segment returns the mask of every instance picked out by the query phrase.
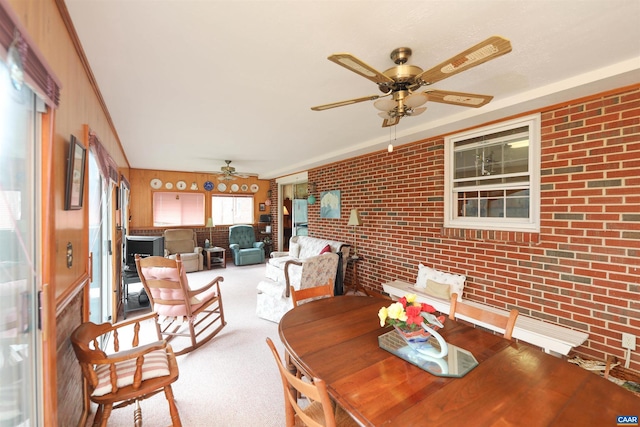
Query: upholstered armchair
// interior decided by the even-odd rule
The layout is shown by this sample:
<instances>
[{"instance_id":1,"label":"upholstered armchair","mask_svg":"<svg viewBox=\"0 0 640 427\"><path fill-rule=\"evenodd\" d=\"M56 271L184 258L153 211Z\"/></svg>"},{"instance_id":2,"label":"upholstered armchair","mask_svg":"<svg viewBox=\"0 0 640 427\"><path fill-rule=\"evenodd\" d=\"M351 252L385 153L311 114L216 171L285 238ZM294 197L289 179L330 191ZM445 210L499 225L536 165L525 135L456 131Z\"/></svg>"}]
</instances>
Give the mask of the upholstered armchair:
<instances>
[{"instance_id":1,"label":"upholstered armchair","mask_svg":"<svg viewBox=\"0 0 640 427\"><path fill-rule=\"evenodd\" d=\"M185 272L194 272L203 270L203 263L204 259L202 253L202 247L198 247L197 240L195 231L188 229L167 229L164 233L165 257L176 260L176 254L180 254Z\"/></svg>"},{"instance_id":2,"label":"upholstered armchair","mask_svg":"<svg viewBox=\"0 0 640 427\"><path fill-rule=\"evenodd\" d=\"M246 265L263 263L265 260L264 242L256 242L254 228L250 225L236 225L229 227L229 247L231 251L235 265Z\"/></svg>"},{"instance_id":3,"label":"upholstered armchair","mask_svg":"<svg viewBox=\"0 0 640 427\"><path fill-rule=\"evenodd\" d=\"M259 317L275 322L279 322L282 316L294 306L290 293L290 286L297 290L304 289L323 285L330 281L332 282L336 279L340 256L335 253L328 252L302 261L292 260L287 261L284 268L285 276L285 282L278 282L266 278L259 282L257 289L257 305L256 312Z\"/></svg>"}]
</instances>

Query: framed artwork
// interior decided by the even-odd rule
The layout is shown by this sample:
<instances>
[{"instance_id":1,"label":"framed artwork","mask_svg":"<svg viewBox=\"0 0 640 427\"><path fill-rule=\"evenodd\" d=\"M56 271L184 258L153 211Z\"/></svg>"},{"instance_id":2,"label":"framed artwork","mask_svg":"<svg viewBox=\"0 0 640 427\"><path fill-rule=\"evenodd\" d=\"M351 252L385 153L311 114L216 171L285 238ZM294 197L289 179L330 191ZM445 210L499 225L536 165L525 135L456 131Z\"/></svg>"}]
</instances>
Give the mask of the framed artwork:
<instances>
[{"instance_id":1,"label":"framed artwork","mask_svg":"<svg viewBox=\"0 0 640 427\"><path fill-rule=\"evenodd\" d=\"M74 210L81 209L83 204L83 195L85 172L86 149L72 134L71 136L68 153L67 166L67 173L65 199L65 210Z\"/></svg>"},{"instance_id":2,"label":"framed artwork","mask_svg":"<svg viewBox=\"0 0 640 427\"><path fill-rule=\"evenodd\" d=\"M265 203L260 203L259 206L259 211L266 211L266 207Z\"/></svg>"},{"instance_id":3,"label":"framed artwork","mask_svg":"<svg viewBox=\"0 0 640 427\"><path fill-rule=\"evenodd\" d=\"M320 218L331 218L336 219L340 218L340 207L341 201L340 190L331 190L329 191L321 192L320 205Z\"/></svg>"}]
</instances>

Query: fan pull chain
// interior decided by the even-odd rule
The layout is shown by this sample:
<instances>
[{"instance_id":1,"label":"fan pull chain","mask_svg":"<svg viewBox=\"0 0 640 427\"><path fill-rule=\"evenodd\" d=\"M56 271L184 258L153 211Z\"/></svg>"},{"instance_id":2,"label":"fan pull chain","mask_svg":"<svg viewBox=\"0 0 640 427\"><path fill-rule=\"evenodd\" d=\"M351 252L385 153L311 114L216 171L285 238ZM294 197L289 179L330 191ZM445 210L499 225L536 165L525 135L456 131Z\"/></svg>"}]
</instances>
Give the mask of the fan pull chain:
<instances>
[{"instance_id":1,"label":"fan pull chain","mask_svg":"<svg viewBox=\"0 0 640 427\"><path fill-rule=\"evenodd\" d=\"M393 144L391 142L391 128L389 129L390 135L389 139L388 152L391 153L392 153L394 148ZM396 129L397 125L395 125L393 126L394 132L394 143L396 139Z\"/></svg>"}]
</instances>

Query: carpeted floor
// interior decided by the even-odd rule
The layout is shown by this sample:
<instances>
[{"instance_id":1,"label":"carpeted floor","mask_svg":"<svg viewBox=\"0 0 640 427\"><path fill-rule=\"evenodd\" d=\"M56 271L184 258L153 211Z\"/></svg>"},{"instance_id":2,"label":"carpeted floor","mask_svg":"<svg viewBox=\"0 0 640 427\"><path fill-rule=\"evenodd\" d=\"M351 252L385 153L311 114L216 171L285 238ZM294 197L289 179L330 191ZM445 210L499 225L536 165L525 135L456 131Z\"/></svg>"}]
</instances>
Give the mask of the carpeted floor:
<instances>
[{"instance_id":1,"label":"carpeted floor","mask_svg":"<svg viewBox=\"0 0 640 427\"><path fill-rule=\"evenodd\" d=\"M178 357L180 376L173 389L183 426L202 426L241 427L254 426L267 427L284 425L284 409L282 383L273 358L265 341L268 336L276 343L282 357L283 351L278 335L277 324L259 318L255 315L257 282L264 276L265 264L237 267L227 262L227 268L188 274L191 287L202 286L218 275L224 277L221 289L227 325L213 340L193 352ZM166 426L171 424L165 395L161 393L142 402L143 426ZM113 411L109 420L109 426L132 426L134 406L129 406ZM142 312L129 313L129 318Z\"/></svg>"}]
</instances>

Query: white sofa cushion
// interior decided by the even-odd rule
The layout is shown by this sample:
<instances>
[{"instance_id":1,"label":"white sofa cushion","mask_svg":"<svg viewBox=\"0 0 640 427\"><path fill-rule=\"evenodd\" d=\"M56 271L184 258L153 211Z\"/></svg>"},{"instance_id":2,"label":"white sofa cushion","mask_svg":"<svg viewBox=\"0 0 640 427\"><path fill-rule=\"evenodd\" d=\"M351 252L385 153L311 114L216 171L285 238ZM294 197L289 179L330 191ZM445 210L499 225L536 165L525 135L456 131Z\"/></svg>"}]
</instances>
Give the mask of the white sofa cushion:
<instances>
[{"instance_id":1,"label":"white sofa cushion","mask_svg":"<svg viewBox=\"0 0 640 427\"><path fill-rule=\"evenodd\" d=\"M435 293L440 295L431 295L438 297L441 295L442 285L449 285L449 300L451 294L456 293L458 296L458 301L462 301L462 298L466 277L467 276L443 272L426 266L420 263L418 267L418 273L415 286L416 287L430 293ZM431 281L430 286L428 286L428 281Z\"/></svg>"}]
</instances>

